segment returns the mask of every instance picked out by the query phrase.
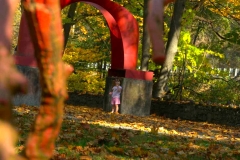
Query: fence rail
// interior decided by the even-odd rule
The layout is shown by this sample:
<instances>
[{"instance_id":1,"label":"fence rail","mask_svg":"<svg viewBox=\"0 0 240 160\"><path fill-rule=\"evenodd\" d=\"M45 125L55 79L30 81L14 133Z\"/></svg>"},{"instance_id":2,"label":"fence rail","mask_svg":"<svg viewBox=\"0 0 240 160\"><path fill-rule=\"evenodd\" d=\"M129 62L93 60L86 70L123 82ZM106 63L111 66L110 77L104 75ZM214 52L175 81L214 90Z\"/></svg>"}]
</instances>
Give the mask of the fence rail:
<instances>
[{"instance_id":1,"label":"fence rail","mask_svg":"<svg viewBox=\"0 0 240 160\"><path fill-rule=\"evenodd\" d=\"M228 75L228 76L233 78L238 77L240 77L240 69L238 68L214 68L212 69L216 69L221 72L221 71L229 74ZM179 73L181 70L177 69L173 70L175 71L171 71L170 75L171 73L171 75L175 75ZM186 68L185 73L188 73L188 71ZM214 76L220 76L218 74Z\"/></svg>"},{"instance_id":2,"label":"fence rail","mask_svg":"<svg viewBox=\"0 0 240 160\"><path fill-rule=\"evenodd\" d=\"M240 77L240 68L214 68L212 69L217 69L218 71L222 71L227 72L229 77ZM96 63L82 63L83 68L93 69L97 69L99 68L98 65L100 64ZM172 76L173 75L179 73L180 70L176 69L175 71L171 71ZM111 66L111 64L110 63L106 63L105 69L108 70ZM140 69L140 67L137 67L137 69ZM102 68L103 70L103 65ZM187 73L187 70L186 71Z\"/></svg>"}]
</instances>

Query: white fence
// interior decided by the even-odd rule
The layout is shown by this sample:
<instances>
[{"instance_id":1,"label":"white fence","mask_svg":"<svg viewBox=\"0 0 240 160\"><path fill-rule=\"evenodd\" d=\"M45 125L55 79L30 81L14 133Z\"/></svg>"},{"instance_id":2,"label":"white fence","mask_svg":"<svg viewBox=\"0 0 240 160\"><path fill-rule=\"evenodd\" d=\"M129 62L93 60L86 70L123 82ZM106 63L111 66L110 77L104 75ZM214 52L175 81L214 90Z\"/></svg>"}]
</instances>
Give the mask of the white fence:
<instances>
[{"instance_id":1,"label":"white fence","mask_svg":"<svg viewBox=\"0 0 240 160\"><path fill-rule=\"evenodd\" d=\"M240 69L238 68L213 68L211 69L216 69L220 72L222 71L229 74L227 75L232 78L239 77L240 77ZM177 68L178 69L173 70L175 71L171 70L170 74L173 76L179 74L180 71L181 73L181 70ZM188 68L187 70L186 68L185 73L189 73ZM215 75L213 76L220 76L217 74ZM206 74L208 74L207 72Z\"/></svg>"},{"instance_id":2,"label":"white fence","mask_svg":"<svg viewBox=\"0 0 240 160\"><path fill-rule=\"evenodd\" d=\"M218 71L221 71L228 72L229 75L227 76L232 77L240 77L240 69L238 68L217 68ZM97 69L98 67L98 63L82 63L85 64L85 67L91 69ZM111 66L110 62L109 64L108 62L106 65L106 70L108 70ZM178 69L173 72L171 72L171 74L175 74L178 73ZM136 68L139 70L140 68L140 66Z\"/></svg>"},{"instance_id":3,"label":"white fence","mask_svg":"<svg viewBox=\"0 0 240 160\"><path fill-rule=\"evenodd\" d=\"M240 76L240 69L238 68L216 68L220 71L228 72L229 75L227 76L232 77L236 77Z\"/></svg>"}]
</instances>

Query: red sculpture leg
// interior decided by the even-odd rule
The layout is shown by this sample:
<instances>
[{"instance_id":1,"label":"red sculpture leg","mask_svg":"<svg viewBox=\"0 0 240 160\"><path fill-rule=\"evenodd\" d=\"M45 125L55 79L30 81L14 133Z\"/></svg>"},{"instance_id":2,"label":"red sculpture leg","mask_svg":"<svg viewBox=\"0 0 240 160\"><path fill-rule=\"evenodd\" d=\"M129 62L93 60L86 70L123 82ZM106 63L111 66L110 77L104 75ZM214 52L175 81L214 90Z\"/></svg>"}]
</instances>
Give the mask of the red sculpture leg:
<instances>
[{"instance_id":1,"label":"red sculpture leg","mask_svg":"<svg viewBox=\"0 0 240 160\"><path fill-rule=\"evenodd\" d=\"M164 6L171 2L175 1L173 0L150 0L148 6L149 6L148 11L147 23L150 37L151 43L152 41L153 54L152 58L155 63L159 64L163 64L166 58L165 51L164 43L163 38L163 22Z\"/></svg>"},{"instance_id":2,"label":"red sculpture leg","mask_svg":"<svg viewBox=\"0 0 240 160\"><path fill-rule=\"evenodd\" d=\"M53 154L55 141L59 133L61 127L63 116L63 112L64 102L67 97L66 80L67 76L73 71L72 67L65 65L62 60L63 42L63 37L61 21L59 1L53 0L24 0L24 6L31 34L35 52L35 54L40 72L40 76L42 92L42 96L41 105L39 109L39 113L36 117L35 123L33 128L28 138L26 143L25 156L29 159L50 159Z\"/></svg>"},{"instance_id":3,"label":"red sculpture leg","mask_svg":"<svg viewBox=\"0 0 240 160\"><path fill-rule=\"evenodd\" d=\"M22 66L36 67L37 66L36 59L34 55L34 50L31 37L30 38L30 34L29 27L28 26L26 17L25 12L23 12L20 23L19 32L18 38L17 51L14 55L15 61L16 64Z\"/></svg>"}]
</instances>

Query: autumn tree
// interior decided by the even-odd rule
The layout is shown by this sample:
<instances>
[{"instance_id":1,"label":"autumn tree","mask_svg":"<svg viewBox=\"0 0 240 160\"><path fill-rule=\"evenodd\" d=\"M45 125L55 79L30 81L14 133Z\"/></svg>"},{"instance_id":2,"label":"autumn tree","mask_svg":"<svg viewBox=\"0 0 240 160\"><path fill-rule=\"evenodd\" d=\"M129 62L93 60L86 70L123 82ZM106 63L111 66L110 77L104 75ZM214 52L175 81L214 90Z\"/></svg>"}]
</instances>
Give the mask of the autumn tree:
<instances>
[{"instance_id":1,"label":"autumn tree","mask_svg":"<svg viewBox=\"0 0 240 160\"><path fill-rule=\"evenodd\" d=\"M201 5L195 5L197 10L196 15L194 18L199 25L197 30L193 29L195 31L194 38L194 44L199 47L211 49L211 50L222 53L225 57L224 62L216 58L212 57L212 61L214 66L225 68L230 67L237 67L239 63L239 57L237 53L240 43L239 34L238 32L240 24L239 21L239 16L238 11L240 6L239 1L212 0L214 1L202 1Z\"/></svg>"},{"instance_id":2,"label":"autumn tree","mask_svg":"<svg viewBox=\"0 0 240 160\"><path fill-rule=\"evenodd\" d=\"M69 21L65 22L64 26L63 24L64 34L64 47L65 49L68 41L68 38L70 33L71 27L75 24L73 23L72 23L74 18L77 7L77 3L74 3L70 5L67 15L67 20Z\"/></svg>"},{"instance_id":3,"label":"autumn tree","mask_svg":"<svg viewBox=\"0 0 240 160\"><path fill-rule=\"evenodd\" d=\"M64 25L69 23L73 26L71 30L63 57L64 61L73 65L75 70L74 74L71 75L68 79L68 88L70 92L75 91L75 92L84 93L103 94L104 90L104 84L105 78L107 74L107 65L109 68L110 60L110 36L109 29L105 20L101 12L95 8L88 4L84 3L78 3L75 15L71 21L67 16L68 10L63 9L62 14L63 21Z\"/></svg>"},{"instance_id":4,"label":"autumn tree","mask_svg":"<svg viewBox=\"0 0 240 160\"><path fill-rule=\"evenodd\" d=\"M186 0L176 0L174 7L173 17L172 18L171 25L168 37L168 40L166 48L166 59L162 66L159 76L157 81L156 88L154 88L153 95L155 97L163 97L166 90L165 89L166 85L167 87L168 76L172 68L174 58L177 52L178 40L180 35L181 27L181 19L184 11L185 5Z\"/></svg>"},{"instance_id":5,"label":"autumn tree","mask_svg":"<svg viewBox=\"0 0 240 160\"><path fill-rule=\"evenodd\" d=\"M71 20L69 20L68 16L63 15L63 20L64 26L70 24L74 26L70 33L70 37L68 39L68 44L66 47L64 60L71 63L77 69L80 63L98 63L99 68L100 72L105 63L110 60L109 55L110 57L110 37L109 30L105 21L101 13L95 8L88 4L83 3L79 3L76 9L75 17ZM69 10L70 13L71 6Z\"/></svg>"}]
</instances>

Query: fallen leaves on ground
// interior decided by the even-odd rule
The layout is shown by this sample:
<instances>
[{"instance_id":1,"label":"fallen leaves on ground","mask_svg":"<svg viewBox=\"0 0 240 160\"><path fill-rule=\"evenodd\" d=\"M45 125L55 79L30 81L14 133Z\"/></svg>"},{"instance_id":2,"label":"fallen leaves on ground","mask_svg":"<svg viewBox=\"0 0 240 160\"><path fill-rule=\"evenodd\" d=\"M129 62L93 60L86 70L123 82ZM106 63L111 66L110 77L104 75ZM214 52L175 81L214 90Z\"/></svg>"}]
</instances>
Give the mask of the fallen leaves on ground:
<instances>
[{"instance_id":1,"label":"fallen leaves on ground","mask_svg":"<svg viewBox=\"0 0 240 160\"><path fill-rule=\"evenodd\" d=\"M206 123L207 122L195 122L183 120L175 120L153 115L146 117L141 117L130 115L119 115L107 113L98 108L90 108L86 106L74 106L66 105L64 119L61 132L56 143L55 156L51 159L56 160L63 160L67 159L71 160L80 159L90 160L91 159L104 159L108 160L129 159L176 159L224 159L231 160L240 159L240 129L236 127L232 127ZM32 124L35 116L38 112L38 108L29 106L16 106L14 109L15 121L16 127L20 135L18 145L16 148L19 152L24 148L24 142Z\"/></svg>"}]
</instances>

